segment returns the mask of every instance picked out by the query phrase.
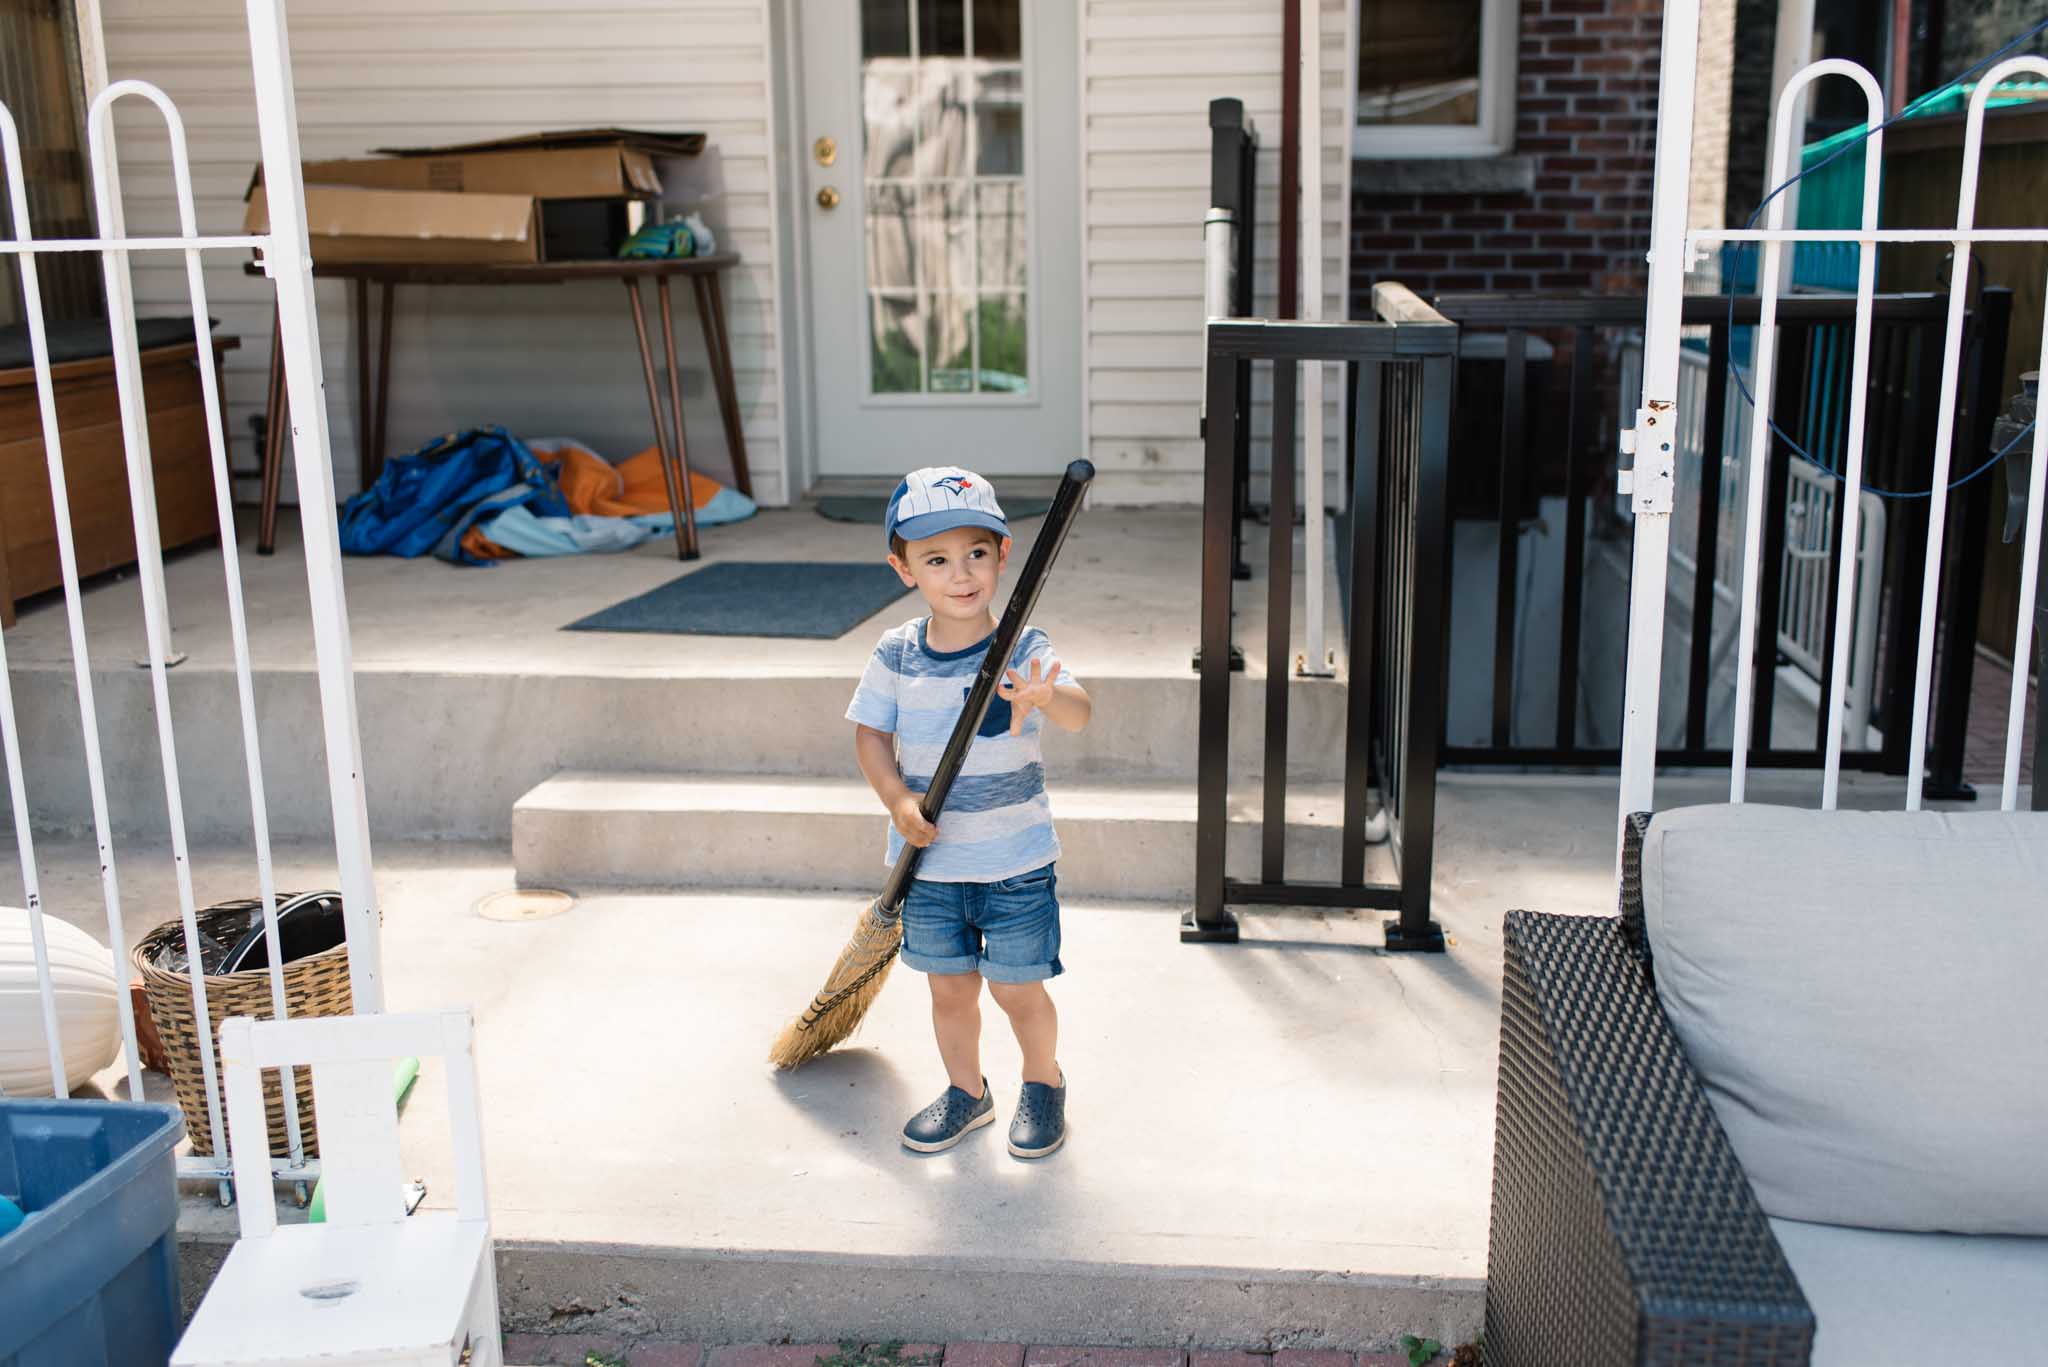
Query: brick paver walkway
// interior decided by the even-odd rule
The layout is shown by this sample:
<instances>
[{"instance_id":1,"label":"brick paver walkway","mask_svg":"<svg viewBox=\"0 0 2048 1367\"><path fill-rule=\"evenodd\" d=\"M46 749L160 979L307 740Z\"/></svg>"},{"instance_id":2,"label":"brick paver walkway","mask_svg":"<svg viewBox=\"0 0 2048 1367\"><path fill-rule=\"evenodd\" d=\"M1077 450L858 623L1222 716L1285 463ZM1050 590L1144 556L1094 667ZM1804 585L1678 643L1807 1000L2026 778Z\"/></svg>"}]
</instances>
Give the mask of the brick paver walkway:
<instances>
[{"instance_id":1,"label":"brick paver walkway","mask_svg":"<svg viewBox=\"0 0 2048 1367\"><path fill-rule=\"evenodd\" d=\"M1272 1354L1168 1348L1118 1348L965 1342L942 1345L904 1344L898 1352L906 1367L922 1361L926 1367L1408 1367L1404 1353L1366 1353L1312 1350L1281 1350ZM505 1337L506 1362L514 1367L583 1367L593 1356L600 1362L622 1362L628 1367L817 1367L818 1360L841 1354L839 1344L785 1345L720 1345L568 1335L513 1334ZM1439 1365L1450 1361L1448 1352L1433 1361Z\"/></svg>"},{"instance_id":2,"label":"brick paver walkway","mask_svg":"<svg viewBox=\"0 0 2048 1367\"><path fill-rule=\"evenodd\" d=\"M1965 778L1983 790L1988 789L1995 802L1997 787L2002 779L2012 681L2011 671L1999 662L1980 654L1973 667L1971 707L1965 752ZM2038 685L2030 684L2021 759L2020 783L2032 782L2032 759L2040 710Z\"/></svg>"}]
</instances>

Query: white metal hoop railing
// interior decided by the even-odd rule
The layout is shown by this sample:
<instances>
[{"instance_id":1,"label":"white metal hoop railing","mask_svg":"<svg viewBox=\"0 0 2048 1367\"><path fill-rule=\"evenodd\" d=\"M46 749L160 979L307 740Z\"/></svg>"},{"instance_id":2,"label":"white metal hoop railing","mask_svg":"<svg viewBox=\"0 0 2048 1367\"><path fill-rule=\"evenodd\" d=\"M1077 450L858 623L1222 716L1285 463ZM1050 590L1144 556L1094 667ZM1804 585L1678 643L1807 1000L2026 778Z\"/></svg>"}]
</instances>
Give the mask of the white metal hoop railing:
<instances>
[{"instance_id":1,"label":"white metal hoop railing","mask_svg":"<svg viewBox=\"0 0 2048 1367\"><path fill-rule=\"evenodd\" d=\"M1742 801L1752 713L1764 466L1770 449L1774 326L1785 244L1816 240L1858 244L1857 313L1849 384L1850 406L1842 464L1842 534L1832 549L1837 618L1852 623L1858 607L1864 429L1876 244L1887 242L1949 243L1955 255L1949 298L1916 653L1906 807L1921 807L1944 524L1950 487L1971 247L1978 242L2048 242L2048 226L1979 230L1974 221L1986 105L1994 88L2020 74L2048 75L2048 57L2021 56L2000 62L1981 76L1969 99L1956 223L1952 229L1879 229L1877 222L1884 114L1876 79L1857 64L1836 60L1816 61L1789 81L1776 103L1772 185L1791 180L1798 95L1813 81L1831 75L1855 81L1869 109L1861 225L1857 229L1786 230L1782 195L1769 199L1765 228L1686 230L1685 217L1700 0L1674 0L1666 9L1642 403L1623 445L1636 459L1625 477L1636 519L1620 807L1622 816L1653 806L1655 735L1679 395L1679 301L1685 267L1710 245L1740 240L1763 243L1758 289L1762 299L1753 388L1760 411L1750 429L1731 801ZM2015 809L2048 466L2048 427L2035 424L2033 451L2000 806ZM1837 805L1844 717L1843 692L1852 683L1851 631L1838 631L1830 671L1822 807ZM2048 363L2048 323L2043 323L2042 360Z\"/></svg>"},{"instance_id":2,"label":"white metal hoop railing","mask_svg":"<svg viewBox=\"0 0 2048 1367\"><path fill-rule=\"evenodd\" d=\"M202 259L203 251L256 249L275 287L302 521L336 850L355 1010L382 1011L382 984L358 723L355 705L289 59L282 0L246 0L271 229L267 234L204 236L198 230L184 125L175 105L160 88L134 79L111 84L93 100L88 117L89 161L101 229L123 222L112 138L112 107L124 97L143 98L160 112L169 139L180 235L128 238L116 227L102 238L37 241L29 218L19 137L12 115L0 105L0 135L17 237L0 244L20 272L40 412L109 943L117 981L126 982L129 944L113 850L114 839L45 323L36 271L37 257L56 252L96 253L102 264L166 800L167 824L196 1020L209 1019L172 719L166 587L154 516L154 484L130 267L135 252L181 252L185 261L218 522L273 1013L284 1019L287 1005L254 685L223 419ZM0 642L0 733L38 971L52 1091L64 1096L81 1080L66 1075L45 940L29 778L23 769L4 642ZM293 1085L282 1086L289 1151L270 1165L276 1178L304 1183L318 1176L318 1164L307 1159ZM201 1029L200 1063L216 1149L225 1150L222 1096L211 1034ZM132 1006L126 992L117 994L129 1095L142 1095L142 1070ZM225 1152L180 1159L180 1176L219 1181L224 1201L231 1195L231 1156Z\"/></svg>"}]
</instances>

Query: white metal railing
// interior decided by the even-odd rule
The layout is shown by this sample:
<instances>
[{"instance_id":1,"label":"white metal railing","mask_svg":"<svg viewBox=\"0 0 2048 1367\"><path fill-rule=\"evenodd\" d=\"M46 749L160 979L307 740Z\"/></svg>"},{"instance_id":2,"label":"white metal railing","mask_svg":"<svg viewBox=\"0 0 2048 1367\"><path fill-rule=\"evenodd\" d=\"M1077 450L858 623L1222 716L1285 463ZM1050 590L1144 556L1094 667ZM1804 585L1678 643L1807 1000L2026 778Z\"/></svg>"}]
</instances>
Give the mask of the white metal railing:
<instances>
[{"instance_id":1,"label":"white metal railing","mask_svg":"<svg viewBox=\"0 0 2048 1367\"><path fill-rule=\"evenodd\" d=\"M107 86L90 103L87 147L102 238L37 241L29 217L20 142L12 113L0 105L0 140L17 237L0 244L20 272L41 421L108 936L117 982L127 982L129 935L123 912L59 425L35 262L54 252L96 253L102 262L165 791L167 826L196 1020L209 1020L172 719L166 590L154 512L154 485L130 268L136 252L179 252L184 256L213 476L251 810L251 832L268 955L273 1013L284 1019L287 1009L254 691L224 430L202 261L204 251L257 249L275 288L304 538L329 782L355 1010L366 1013L383 1009L378 928L333 490L283 0L246 0L265 182L270 196L271 231L260 236L199 234L182 118L162 89L134 79ZM179 221L177 237L130 238L124 234L112 133L112 107L128 96L146 100L160 113L169 139ZM38 974L53 1095L66 1095L79 1081L65 1072L46 945L33 831L34 803L23 768L4 644L0 639L0 731ZM277 1179L305 1183L318 1176L318 1164L307 1159L290 1076L282 1086L289 1151L270 1166ZM226 1149L222 1096L210 1030L200 1030L200 1062L216 1150ZM116 993L130 1097L142 1096L142 1069L130 997ZM230 1154L181 1157L180 1177L218 1181L224 1202L232 1196Z\"/></svg>"},{"instance_id":2,"label":"white metal railing","mask_svg":"<svg viewBox=\"0 0 2048 1367\"><path fill-rule=\"evenodd\" d=\"M1823 678L1827 648L1828 589L1833 577L1833 535L1841 482L1806 459L1793 459L1789 465L1785 539L1777 647L1795 666L1817 681ZM1886 519L1882 499L1867 490L1861 495L1860 526L1861 543L1855 556L1857 589L1853 619L1839 619L1838 628L1850 635L1849 676L1844 694L1845 732L1858 747L1866 745L1872 707ZM1734 560L1734 538L1729 537L1729 560ZM1731 574L1729 598L1736 597Z\"/></svg>"},{"instance_id":3,"label":"white metal railing","mask_svg":"<svg viewBox=\"0 0 2048 1367\"><path fill-rule=\"evenodd\" d=\"M1790 181L1798 97L1811 82L1830 75L1850 79L1864 92L1868 113L1861 226L1856 229L1786 230L1784 197L1774 192L1766 201L1766 228L1688 230L1685 222L1701 0L1672 0L1665 9L1644 376L1640 405L1622 446L1635 457L1625 481L1636 518L1620 798L1622 815L1652 808L1657 716L1679 397L1680 309L1685 268L1706 247L1730 241L1762 242L1761 300L1753 392L1762 406L1772 397L1776 312L1786 243L1841 240L1859 244L1856 316L1844 450L1842 534L1835 551L1836 620L1852 621L1857 601L1865 503L1862 479L1876 243L1946 242L1953 254L1916 651L1906 807L1922 806L1936 613L1954 440L1971 249L1976 242L2048 242L2048 226L1978 230L1974 220L1986 104L1996 86L2025 72L2048 77L2048 58L2021 55L2000 62L1982 75L1968 105L1955 229L1878 229L1877 222L1884 118L1882 93L1869 71L1851 62L1824 59L1801 70L1779 94L1774 121L1773 186ZM1753 707L1753 679L1764 480L1751 477L1746 484L1731 801L1742 801ZM2030 658L2048 467L2048 426L2035 424L2014 659ZM1836 806L1852 632L1837 631L1830 677L1822 808ZM2001 808L2016 808L2027 671L2015 669L2008 714ZM1772 424L1752 423L1746 470L1763 470ZM2048 362L2048 320L2043 320L2042 359Z\"/></svg>"},{"instance_id":4,"label":"white metal railing","mask_svg":"<svg viewBox=\"0 0 2048 1367\"><path fill-rule=\"evenodd\" d=\"M1696 501L1711 468L1719 482L1720 506L1728 510L1739 506L1741 462L1729 454L1745 446L1749 415L1737 389L1729 386L1724 404L1723 450L1710 459L1705 448L1705 407L1711 366L1708 356L1694 348L1682 348L1679 356L1678 395L1670 558L1689 577L1697 572L1699 555ZM1732 517L1718 518L1714 570L1716 591L1734 594L1740 528ZM1641 393L1642 346L1633 336L1622 343L1619 364L1620 391L1625 406ZM1619 500L1623 516L1632 515L1626 498Z\"/></svg>"},{"instance_id":5,"label":"white metal railing","mask_svg":"<svg viewBox=\"0 0 2048 1367\"><path fill-rule=\"evenodd\" d=\"M1682 348L1679 359L1673 502L1669 558L1678 575L1666 585L1669 600L1681 616L1690 611L1693 585L1700 570L1698 503L1709 477L1719 482L1719 507L1729 510L1745 506L1742 453L1750 446L1751 407L1736 385L1726 387L1723 451L1710 455L1704 448L1710 357L1694 348ZM1782 555L1778 650L1817 686L1825 676L1827 589L1832 578L1833 520L1840 481L1808 460L1794 458L1790 464ZM1861 533L1856 610L1851 622L1850 679L1842 702L1847 714L1846 732L1859 747L1867 743L1875 695L1875 669L1886 520L1882 500L1868 490L1861 497ZM1723 607L1739 607L1742 530L1735 517L1718 518L1711 570L1716 601ZM1623 395L1640 394L1641 347L1632 340L1623 345L1620 369ZM1714 643L1712 678L1717 677L1735 638L1732 629ZM1710 630L1710 623L1692 622L1691 630Z\"/></svg>"}]
</instances>

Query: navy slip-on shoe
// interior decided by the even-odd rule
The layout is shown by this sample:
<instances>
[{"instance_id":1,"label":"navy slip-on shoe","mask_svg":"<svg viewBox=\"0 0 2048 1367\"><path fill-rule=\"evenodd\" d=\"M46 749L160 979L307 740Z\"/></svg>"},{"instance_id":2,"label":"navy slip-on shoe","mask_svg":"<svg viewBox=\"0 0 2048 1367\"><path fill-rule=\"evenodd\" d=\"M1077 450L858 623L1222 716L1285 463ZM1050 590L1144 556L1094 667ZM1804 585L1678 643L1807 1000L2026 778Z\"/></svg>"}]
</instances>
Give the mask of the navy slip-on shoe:
<instances>
[{"instance_id":1,"label":"navy slip-on shoe","mask_svg":"<svg viewBox=\"0 0 2048 1367\"><path fill-rule=\"evenodd\" d=\"M907 1122L902 1133L902 1145L917 1152L934 1153L949 1149L960 1142L972 1131L992 1122L994 1118L992 1094L984 1076L981 1097L975 1098L956 1086L949 1086L945 1093Z\"/></svg>"},{"instance_id":2,"label":"navy slip-on shoe","mask_svg":"<svg viewBox=\"0 0 2048 1367\"><path fill-rule=\"evenodd\" d=\"M1063 1145L1066 1131L1064 1113L1067 1089L1063 1069L1058 1087L1032 1082L1024 1082L1008 1139L1008 1151L1017 1158L1034 1159L1048 1156Z\"/></svg>"}]
</instances>

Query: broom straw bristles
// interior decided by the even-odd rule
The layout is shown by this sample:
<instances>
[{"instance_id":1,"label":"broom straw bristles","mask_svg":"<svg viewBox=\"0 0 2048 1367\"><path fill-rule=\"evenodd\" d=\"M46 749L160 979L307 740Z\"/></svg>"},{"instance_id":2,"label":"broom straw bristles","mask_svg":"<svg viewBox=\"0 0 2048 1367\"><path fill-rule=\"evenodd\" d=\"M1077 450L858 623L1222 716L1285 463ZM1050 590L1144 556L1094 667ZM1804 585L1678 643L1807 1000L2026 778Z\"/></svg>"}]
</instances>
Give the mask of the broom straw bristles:
<instances>
[{"instance_id":1,"label":"broom straw bristles","mask_svg":"<svg viewBox=\"0 0 2048 1367\"><path fill-rule=\"evenodd\" d=\"M884 916L877 902L869 902L821 990L806 1010L781 1030L770 1052L770 1060L777 1069L793 1069L831 1049L855 1034L886 979L901 946L901 916Z\"/></svg>"}]
</instances>

